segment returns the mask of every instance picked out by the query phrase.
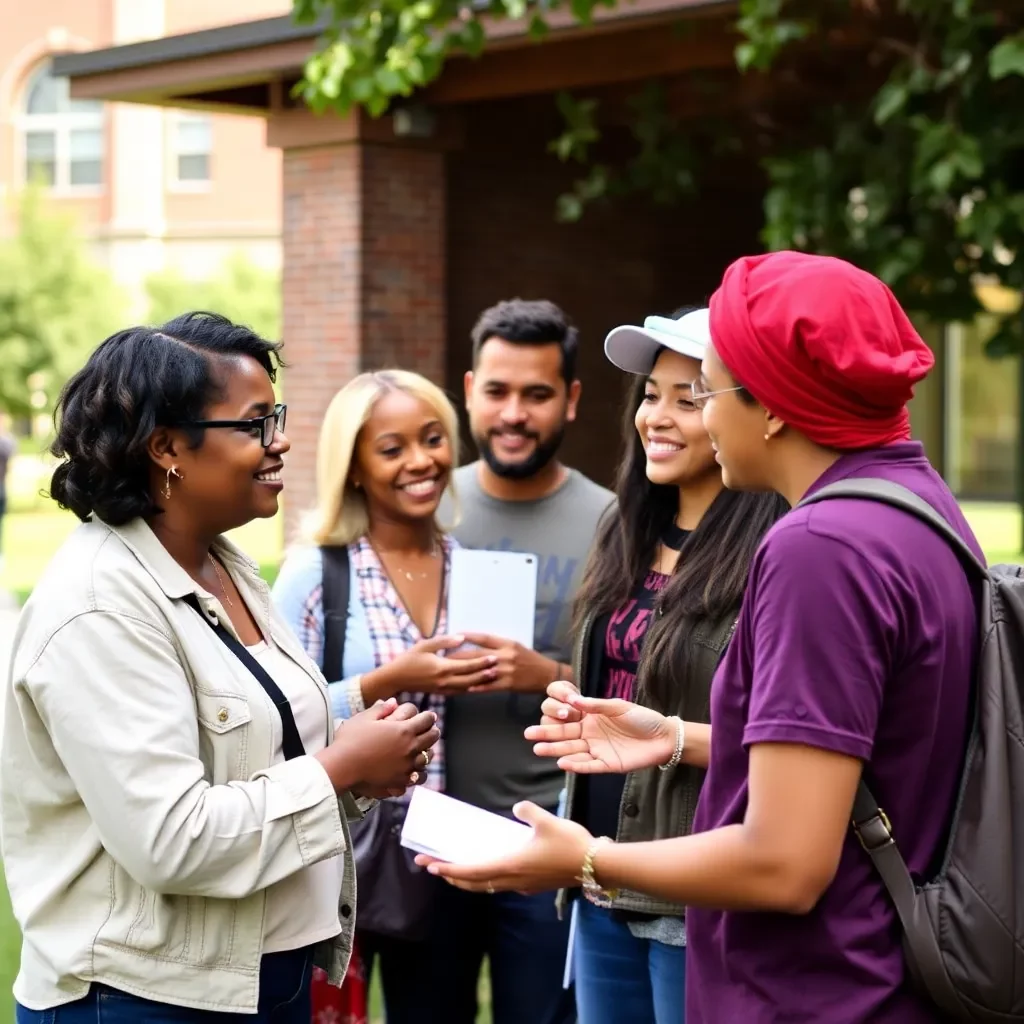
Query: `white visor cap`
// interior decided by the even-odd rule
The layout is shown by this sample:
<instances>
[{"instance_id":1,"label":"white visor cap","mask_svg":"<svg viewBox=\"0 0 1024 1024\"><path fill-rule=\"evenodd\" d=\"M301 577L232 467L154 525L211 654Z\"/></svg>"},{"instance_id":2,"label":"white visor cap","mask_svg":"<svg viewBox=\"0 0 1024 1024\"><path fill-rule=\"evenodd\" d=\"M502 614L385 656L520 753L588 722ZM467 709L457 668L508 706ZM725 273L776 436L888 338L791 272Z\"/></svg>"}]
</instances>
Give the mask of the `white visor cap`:
<instances>
[{"instance_id":1,"label":"white visor cap","mask_svg":"<svg viewBox=\"0 0 1024 1024\"><path fill-rule=\"evenodd\" d=\"M638 375L646 375L651 372L658 351L664 348L699 361L703 359L710 341L709 309L701 308L687 313L676 319L657 316L647 316L642 327L629 325L616 327L606 337L604 348L606 357L621 370Z\"/></svg>"}]
</instances>

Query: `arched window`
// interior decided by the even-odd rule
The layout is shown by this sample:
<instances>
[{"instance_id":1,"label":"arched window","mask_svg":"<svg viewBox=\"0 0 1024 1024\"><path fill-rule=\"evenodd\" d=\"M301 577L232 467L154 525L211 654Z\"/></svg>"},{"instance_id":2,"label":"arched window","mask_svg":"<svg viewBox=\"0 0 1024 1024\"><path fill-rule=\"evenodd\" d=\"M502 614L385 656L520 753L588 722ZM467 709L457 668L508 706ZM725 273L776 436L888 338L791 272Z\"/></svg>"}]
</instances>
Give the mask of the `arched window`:
<instances>
[{"instance_id":1,"label":"arched window","mask_svg":"<svg viewBox=\"0 0 1024 1024\"><path fill-rule=\"evenodd\" d=\"M26 86L19 120L25 181L60 190L81 189L95 189L103 184L104 130L104 113L100 101L71 99L68 79L53 77L48 61L35 71Z\"/></svg>"}]
</instances>

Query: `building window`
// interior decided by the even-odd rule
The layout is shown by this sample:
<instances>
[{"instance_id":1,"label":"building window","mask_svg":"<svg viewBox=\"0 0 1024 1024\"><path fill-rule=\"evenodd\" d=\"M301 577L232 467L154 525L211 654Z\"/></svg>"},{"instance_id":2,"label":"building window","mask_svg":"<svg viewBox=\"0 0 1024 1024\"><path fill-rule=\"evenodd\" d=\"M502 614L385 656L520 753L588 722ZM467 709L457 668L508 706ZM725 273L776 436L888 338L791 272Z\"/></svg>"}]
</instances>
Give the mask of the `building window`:
<instances>
[{"instance_id":1,"label":"building window","mask_svg":"<svg viewBox=\"0 0 1024 1024\"><path fill-rule=\"evenodd\" d=\"M53 77L48 63L36 70L26 88L19 123L22 144L24 180L57 190L97 189L103 185L104 129L104 107L99 101L71 99L68 79Z\"/></svg>"},{"instance_id":2,"label":"building window","mask_svg":"<svg viewBox=\"0 0 1024 1024\"><path fill-rule=\"evenodd\" d=\"M212 125L210 117L188 114L176 114L172 122L171 131L171 148L173 161L172 178L177 185L200 186L208 184L211 178Z\"/></svg>"}]
</instances>

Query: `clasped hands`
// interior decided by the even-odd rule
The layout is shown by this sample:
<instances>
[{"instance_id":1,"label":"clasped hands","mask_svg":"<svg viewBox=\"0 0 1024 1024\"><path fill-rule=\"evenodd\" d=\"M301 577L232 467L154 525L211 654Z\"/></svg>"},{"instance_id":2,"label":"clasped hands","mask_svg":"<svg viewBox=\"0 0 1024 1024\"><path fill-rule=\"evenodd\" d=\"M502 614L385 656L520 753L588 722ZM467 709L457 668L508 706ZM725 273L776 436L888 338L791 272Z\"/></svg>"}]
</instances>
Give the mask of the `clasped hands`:
<instances>
[{"instance_id":1,"label":"clasped hands","mask_svg":"<svg viewBox=\"0 0 1024 1024\"><path fill-rule=\"evenodd\" d=\"M326 771L336 792L348 791L358 796L376 799L401 796L408 787L424 782L431 752L440 737L436 714L432 711L421 711L412 703L400 704L392 698L377 703L343 722L338 728L333 741L327 748L315 755Z\"/></svg>"},{"instance_id":2,"label":"clasped hands","mask_svg":"<svg viewBox=\"0 0 1024 1024\"><path fill-rule=\"evenodd\" d=\"M380 684L379 695L384 696L403 690L435 693L447 696L458 694L509 691L542 693L561 669L554 661L513 641L485 634L469 633L458 636L437 636L421 640L401 656L374 673ZM476 649L460 650L466 643Z\"/></svg>"}]
</instances>

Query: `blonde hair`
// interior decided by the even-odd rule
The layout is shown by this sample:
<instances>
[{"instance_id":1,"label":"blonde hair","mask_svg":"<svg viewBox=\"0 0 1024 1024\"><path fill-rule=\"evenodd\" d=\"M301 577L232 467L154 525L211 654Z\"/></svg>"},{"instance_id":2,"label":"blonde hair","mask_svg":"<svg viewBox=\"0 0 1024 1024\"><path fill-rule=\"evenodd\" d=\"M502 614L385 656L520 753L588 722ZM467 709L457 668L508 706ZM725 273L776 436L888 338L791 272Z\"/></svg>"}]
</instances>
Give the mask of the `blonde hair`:
<instances>
[{"instance_id":1,"label":"blonde hair","mask_svg":"<svg viewBox=\"0 0 1024 1024\"><path fill-rule=\"evenodd\" d=\"M458 421L456 411L442 389L420 375L409 371L395 369L363 373L354 378L334 395L325 413L319 437L317 453L317 506L304 520L302 534L305 541L319 545L342 545L352 543L367 532L369 524L365 495L351 484L350 475L358 436L380 398L391 392L400 391L420 400L434 410L448 438L452 454L452 470L456 469L459 446ZM449 475L447 487L458 510L453 475Z\"/></svg>"}]
</instances>

